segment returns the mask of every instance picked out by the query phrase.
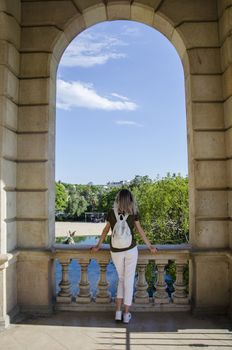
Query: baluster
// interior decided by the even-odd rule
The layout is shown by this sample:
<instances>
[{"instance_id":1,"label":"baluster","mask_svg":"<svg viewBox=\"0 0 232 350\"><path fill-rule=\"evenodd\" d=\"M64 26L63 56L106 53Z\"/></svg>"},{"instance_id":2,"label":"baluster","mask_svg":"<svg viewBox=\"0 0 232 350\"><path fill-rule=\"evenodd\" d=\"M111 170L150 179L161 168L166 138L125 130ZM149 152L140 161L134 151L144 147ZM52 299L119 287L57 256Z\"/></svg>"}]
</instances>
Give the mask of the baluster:
<instances>
[{"instance_id":1,"label":"baluster","mask_svg":"<svg viewBox=\"0 0 232 350\"><path fill-rule=\"evenodd\" d=\"M92 296L90 292L90 285L88 279L87 269L89 264L88 262L83 262L79 261L79 262L81 266L81 276L79 284L79 292L76 298L76 302L79 303L89 303L91 302Z\"/></svg>"},{"instance_id":2,"label":"baluster","mask_svg":"<svg viewBox=\"0 0 232 350\"><path fill-rule=\"evenodd\" d=\"M60 291L56 297L56 302L61 303L71 303L72 299L71 288L70 290L71 285L69 281L68 271L69 269L70 260L69 258L67 259L62 259L62 261L60 261L60 263L62 267L62 279L60 283L59 282Z\"/></svg>"},{"instance_id":3,"label":"baluster","mask_svg":"<svg viewBox=\"0 0 232 350\"><path fill-rule=\"evenodd\" d=\"M111 301L111 294L109 290L108 291L109 285L108 281L107 283L106 275L106 271L108 263L109 262L99 262L100 270L100 276L98 284L98 290L95 301L97 302L95 303L110 303Z\"/></svg>"},{"instance_id":4,"label":"baluster","mask_svg":"<svg viewBox=\"0 0 232 350\"><path fill-rule=\"evenodd\" d=\"M189 300L186 291L186 286L183 278L184 268L187 263L187 261L176 261L176 280L174 284L175 291L174 292L172 295L173 301L176 304L188 304L189 302Z\"/></svg>"},{"instance_id":5,"label":"baluster","mask_svg":"<svg viewBox=\"0 0 232 350\"><path fill-rule=\"evenodd\" d=\"M165 266L168 264L168 260L157 260L156 263L158 276L157 274L157 280L155 284L156 292L155 290L154 297L154 303L157 304L166 304L170 302L170 299L167 292L166 291L167 286L165 282L164 273Z\"/></svg>"},{"instance_id":6,"label":"baluster","mask_svg":"<svg viewBox=\"0 0 232 350\"><path fill-rule=\"evenodd\" d=\"M146 279L145 273L146 271L147 261L139 261L137 266L138 270L138 279L136 285L136 291L134 295L134 301L135 303L144 304L149 303L149 295L147 291L148 285Z\"/></svg>"}]
</instances>

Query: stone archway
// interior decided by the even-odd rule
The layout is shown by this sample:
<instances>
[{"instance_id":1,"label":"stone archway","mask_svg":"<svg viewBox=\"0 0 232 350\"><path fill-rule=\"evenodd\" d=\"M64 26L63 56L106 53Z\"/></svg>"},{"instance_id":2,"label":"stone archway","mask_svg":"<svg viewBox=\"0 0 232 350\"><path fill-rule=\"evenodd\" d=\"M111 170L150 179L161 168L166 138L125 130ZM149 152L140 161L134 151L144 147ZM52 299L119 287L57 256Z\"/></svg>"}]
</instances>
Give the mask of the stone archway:
<instances>
[{"instance_id":1,"label":"stone archway","mask_svg":"<svg viewBox=\"0 0 232 350\"><path fill-rule=\"evenodd\" d=\"M7 308L12 309L17 303L24 309L38 310L51 308L52 291L52 261L48 252L54 240L54 196L53 183L54 179L55 95L56 71L61 55L71 40L83 30L99 22L121 19L138 21L155 28L165 35L175 47L182 61L185 75L188 142L188 160L190 184L190 224L191 242L193 246L192 257L192 299L196 311L220 311L225 312L229 304L228 248L232 246L229 233L231 210L229 203L231 183L231 120L232 92L231 25L229 18L232 9L230 1L205 0L203 6L201 1L164 0L116 1L103 2L99 0L86 1L78 0L47 1L17 1L17 13L14 6L8 4L9 8L3 10L2 18L7 24L4 40L13 40L15 58L19 56L20 51L21 64L12 75L8 62L4 71L10 83L2 91L9 96L10 84L15 86L19 83L19 94L17 100L17 92L12 92L8 104L14 99L14 115L18 115L18 122L16 126L4 129L5 142L8 155L3 159L7 162L8 172L14 171L13 185L7 185L10 180L5 174L6 188L12 190L1 189L3 201L7 192L10 203L16 203L13 233L15 240L11 245L9 251L17 248L21 251L18 261L18 287ZM12 215L3 214L2 218L6 224L2 229L8 232L7 226ZM208 291L212 286L214 280L214 292L209 298ZM16 275L15 268L12 268L11 277ZM22 24L21 33L16 23ZM18 13L21 6L22 18ZM6 16L12 12L11 19ZM17 32L18 37L12 35ZM12 22L15 17L16 24Z\"/></svg>"}]
</instances>

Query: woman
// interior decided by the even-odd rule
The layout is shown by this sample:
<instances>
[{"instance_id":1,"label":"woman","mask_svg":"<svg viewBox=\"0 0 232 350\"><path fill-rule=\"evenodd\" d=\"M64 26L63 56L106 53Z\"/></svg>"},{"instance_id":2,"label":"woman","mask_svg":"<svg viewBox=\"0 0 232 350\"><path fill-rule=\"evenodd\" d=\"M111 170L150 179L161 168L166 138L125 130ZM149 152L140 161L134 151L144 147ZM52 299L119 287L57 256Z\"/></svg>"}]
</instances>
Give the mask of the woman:
<instances>
[{"instance_id":1,"label":"woman","mask_svg":"<svg viewBox=\"0 0 232 350\"><path fill-rule=\"evenodd\" d=\"M146 236L140 224L136 203L131 192L126 189L122 189L117 195L112 209L108 212L106 225L103 230L100 238L96 246L92 248L92 252L97 252L99 249L111 227L112 233L110 243L110 247L111 257L117 271L119 280L118 284L116 302L116 307L115 320L120 322L123 318L123 323L129 323L131 316L129 309L132 303L134 279L138 256L138 251L135 238L134 229L135 227L141 237L152 253L157 253L157 249L152 245ZM122 306L122 302L124 302L124 311L123 316L121 310ZM126 242L128 245L124 247L123 242ZM122 237L128 237L122 242ZM116 237L120 236L120 240Z\"/></svg>"}]
</instances>

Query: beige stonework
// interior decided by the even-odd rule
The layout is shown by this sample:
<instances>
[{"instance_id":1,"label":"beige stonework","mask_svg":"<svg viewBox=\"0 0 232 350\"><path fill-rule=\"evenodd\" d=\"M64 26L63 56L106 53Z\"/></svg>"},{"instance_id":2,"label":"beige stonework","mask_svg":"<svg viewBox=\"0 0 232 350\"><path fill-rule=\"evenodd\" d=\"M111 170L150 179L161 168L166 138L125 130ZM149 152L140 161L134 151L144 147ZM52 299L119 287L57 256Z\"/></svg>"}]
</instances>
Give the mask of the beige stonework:
<instances>
[{"instance_id":1,"label":"beige stonework","mask_svg":"<svg viewBox=\"0 0 232 350\"><path fill-rule=\"evenodd\" d=\"M194 264L194 269L197 277L195 281L194 290L196 310L197 311L202 313L209 312L225 313L228 309L229 303L228 277L229 271L229 262L226 262L223 257L219 254L199 254L193 254ZM213 282L213 288L212 285L212 280ZM211 293L208 291L212 291Z\"/></svg>"},{"instance_id":2,"label":"beige stonework","mask_svg":"<svg viewBox=\"0 0 232 350\"><path fill-rule=\"evenodd\" d=\"M17 211L17 218L21 219L26 218L30 219L31 218L43 219L46 218L47 210L47 192L45 191L39 192L41 191L29 191L21 191L17 193L17 204L18 202Z\"/></svg>"},{"instance_id":3,"label":"beige stonework","mask_svg":"<svg viewBox=\"0 0 232 350\"><path fill-rule=\"evenodd\" d=\"M0 12L2 11L8 14L11 14L16 20L19 24L21 21L21 5L20 1L10 0L2 0L0 4Z\"/></svg>"},{"instance_id":4,"label":"beige stonework","mask_svg":"<svg viewBox=\"0 0 232 350\"><path fill-rule=\"evenodd\" d=\"M52 52L52 47L54 46L56 39L57 35L58 35L63 32L56 28L57 27L50 26L45 27L41 26L43 27L26 27L22 28L22 34L21 48L22 52L35 52L39 51L46 52Z\"/></svg>"},{"instance_id":5,"label":"beige stonework","mask_svg":"<svg viewBox=\"0 0 232 350\"><path fill-rule=\"evenodd\" d=\"M21 160L27 160L31 161L32 160L43 161L47 160L48 154L48 140L47 142L48 137L47 133L41 132L43 133L39 133L19 134L18 137L18 158ZM34 145L31 148L30 145Z\"/></svg>"},{"instance_id":6,"label":"beige stonework","mask_svg":"<svg viewBox=\"0 0 232 350\"><path fill-rule=\"evenodd\" d=\"M2 125L14 131L16 131L18 122L17 121L18 106L8 98L5 96L0 96L0 115L1 125Z\"/></svg>"},{"instance_id":7,"label":"beige stonework","mask_svg":"<svg viewBox=\"0 0 232 350\"><path fill-rule=\"evenodd\" d=\"M15 19L15 18L10 15L3 12L0 12L0 40L2 39L12 43L18 50L20 46L20 27L18 23Z\"/></svg>"},{"instance_id":8,"label":"beige stonework","mask_svg":"<svg viewBox=\"0 0 232 350\"><path fill-rule=\"evenodd\" d=\"M20 55L18 51L15 47L15 46L8 42L4 40L0 40L0 64L2 65L6 65L15 75L19 74Z\"/></svg>"},{"instance_id":9,"label":"beige stonework","mask_svg":"<svg viewBox=\"0 0 232 350\"><path fill-rule=\"evenodd\" d=\"M232 78L232 63L225 71L223 75L223 96L224 100L225 100L232 96L232 86L231 82Z\"/></svg>"},{"instance_id":10,"label":"beige stonework","mask_svg":"<svg viewBox=\"0 0 232 350\"><path fill-rule=\"evenodd\" d=\"M226 190L199 190L201 191L197 191L196 198L196 216L206 218L226 218L228 214L228 210L227 199L228 194Z\"/></svg>"},{"instance_id":11,"label":"beige stonework","mask_svg":"<svg viewBox=\"0 0 232 350\"><path fill-rule=\"evenodd\" d=\"M3 131L3 135L4 143L2 147L2 154L7 158L9 158L15 160L17 157L17 134L9 129L4 128Z\"/></svg>"},{"instance_id":12,"label":"beige stonework","mask_svg":"<svg viewBox=\"0 0 232 350\"><path fill-rule=\"evenodd\" d=\"M76 14L77 10L71 0L67 1L40 1L26 2L22 8L22 24L25 26L31 26L52 25L56 26L59 28L63 29L67 22Z\"/></svg>"},{"instance_id":13,"label":"beige stonework","mask_svg":"<svg viewBox=\"0 0 232 350\"><path fill-rule=\"evenodd\" d=\"M192 125L195 130L201 130L216 129L216 130L220 129L224 129L224 118L223 103L193 103L191 107L192 107L193 118Z\"/></svg>"},{"instance_id":14,"label":"beige stonework","mask_svg":"<svg viewBox=\"0 0 232 350\"><path fill-rule=\"evenodd\" d=\"M224 41L224 40L231 31L232 15L232 6L226 8L225 9L222 16L219 21L219 32L221 40Z\"/></svg>"},{"instance_id":15,"label":"beige stonework","mask_svg":"<svg viewBox=\"0 0 232 350\"><path fill-rule=\"evenodd\" d=\"M17 188L18 190L29 189L33 189L37 190L40 189L42 190L48 186L47 179L47 171L46 162L31 162L33 163L25 162L20 162L17 166Z\"/></svg>"},{"instance_id":16,"label":"beige stonework","mask_svg":"<svg viewBox=\"0 0 232 350\"><path fill-rule=\"evenodd\" d=\"M205 48L212 47L218 47L219 43L218 34L218 29L217 22L212 22L188 23L186 22L177 27L177 31L183 39L187 49L199 47Z\"/></svg>"},{"instance_id":17,"label":"beige stonework","mask_svg":"<svg viewBox=\"0 0 232 350\"><path fill-rule=\"evenodd\" d=\"M0 95L4 95L6 96L15 103L18 103L18 100L19 86L17 77L5 66L1 66L0 64Z\"/></svg>"},{"instance_id":18,"label":"beige stonework","mask_svg":"<svg viewBox=\"0 0 232 350\"><path fill-rule=\"evenodd\" d=\"M209 102L216 101L218 102L223 101L222 84L222 80L220 75L191 75L191 83L192 101L197 102Z\"/></svg>"},{"instance_id":19,"label":"beige stonework","mask_svg":"<svg viewBox=\"0 0 232 350\"><path fill-rule=\"evenodd\" d=\"M109 2L107 5L107 16L108 20L130 20L130 15L131 11L130 4L128 1L119 1L115 2Z\"/></svg>"},{"instance_id":20,"label":"beige stonework","mask_svg":"<svg viewBox=\"0 0 232 350\"><path fill-rule=\"evenodd\" d=\"M106 7L101 1L100 3L87 9L83 11L83 15L86 26L87 27L91 26L94 24L105 21L107 20Z\"/></svg>"},{"instance_id":21,"label":"beige stonework","mask_svg":"<svg viewBox=\"0 0 232 350\"><path fill-rule=\"evenodd\" d=\"M16 249L17 247L17 236L18 232L17 231L16 220L11 221L6 223L6 227L7 245L7 251L10 252Z\"/></svg>"},{"instance_id":22,"label":"beige stonework","mask_svg":"<svg viewBox=\"0 0 232 350\"><path fill-rule=\"evenodd\" d=\"M232 36L228 36L224 42L223 43L221 49L221 63L222 69L224 72L226 68L231 64L232 64Z\"/></svg>"},{"instance_id":23,"label":"beige stonework","mask_svg":"<svg viewBox=\"0 0 232 350\"><path fill-rule=\"evenodd\" d=\"M16 188L16 166L17 168L16 162L10 160L4 159L2 161L2 168L3 166L2 175L2 179L4 182L4 187L7 188L13 189Z\"/></svg>"},{"instance_id":24,"label":"beige stonework","mask_svg":"<svg viewBox=\"0 0 232 350\"><path fill-rule=\"evenodd\" d=\"M195 161L195 169L196 183L196 187L202 189L222 188L222 189L227 187L227 170L226 166L227 166L225 159L220 161L216 160L214 161Z\"/></svg>"},{"instance_id":25,"label":"beige stonework","mask_svg":"<svg viewBox=\"0 0 232 350\"><path fill-rule=\"evenodd\" d=\"M45 220L35 221L37 220L29 221L18 220L17 223L17 245L23 248L39 248L43 249L46 245L46 237L48 234L48 228L47 221Z\"/></svg>"},{"instance_id":26,"label":"beige stonework","mask_svg":"<svg viewBox=\"0 0 232 350\"><path fill-rule=\"evenodd\" d=\"M173 26L176 26L183 22L191 22L198 21L200 22L217 20L217 3L210 0L204 0L204 7L201 0L195 0L193 1L171 1L173 2L164 1L159 8L158 12L161 16L165 16Z\"/></svg>"},{"instance_id":27,"label":"beige stonework","mask_svg":"<svg viewBox=\"0 0 232 350\"><path fill-rule=\"evenodd\" d=\"M135 1L119 0L114 1L86 0L39 1L1 0L0 5L0 137L1 141L0 152L1 185L0 189L1 207L0 255L15 249L28 248L19 254L19 262L14 261L11 266L0 267L0 324L7 324L8 314L18 303L22 310L51 310L52 292L53 261L46 250L54 244L54 171L55 149L55 95L56 73L60 58L72 39L86 28L98 23L109 20L124 19L138 21L158 30L169 39L176 49L183 63L186 93L190 210L190 235L193 248L192 257L193 261L191 277L193 310L198 311L226 311L232 298L227 294L231 283L228 274L232 272L228 260L228 249L232 247L231 222L232 155L232 72L232 52L231 48L232 16L232 0L226 0L185 0L139 0ZM220 255L211 250L221 249ZM213 286L214 293L208 293ZM4 298L7 291L9 299Z\"/></svg>"},{"instance_id":28,"label":"beige stonework","mask_svg":"<svg viewBox=\"0 0 232 350\"><path fill-rule=\"evenodd\" d=\"M131 20L137 21L151 26L153 24L154 16L154 12L152 8L148 6L139 4L139 2L136 2L136 1L132 3L131 10Z\"/></svg>"},{"instance_id":29,"label":"beige stonework","mask_svg":"<svg viewBox=\"0 0 232 350\"><path fill-rule=\"evenodd\" d=\"M228 128L232 126L232 97L231 97L227 99L224 104L224 113L225 127Z\"/></svg>"},{"instance_id":30,"label":"beige stonework","mask_svg":"<svg viewBox=\"0 0 232 350\"><path fill-rule=\"evenodd\" d=\"M224 159L225 155L225 147L224 132L220 131L196 131L195 130L194 135L194 136L195 158L200 159L217 159L219 158Z\"/></svg>"},{"instance_id":31,"label":"beige stonework","mask_svg":"<svg viewBox=\"0 0 232 350\"><path fill-rule=\"evenodd\" d=\"M189 49L186 55L188 57L190 65L190 73L193 74L220 74L221 72L221 68L220 49L218 48L197 48L193 49Z\"/></svg>"},{"instance_id":32,"label":"beige stonework","mask_svg":"<svg viewBox=\"0 0 232 350\"><path fill-rule=\"evenodd\" d=\"M51 278L51 260L47 254L42 252L32 252L23 254L23 252L19 258L18 265L18 282L17 286L18 294L18 302L22 309L27 311L28 307L31 311L43 313L51 312L52 281Z\"/></svg>"},{"instance_id":33,"label":"beige stonework","mask_svg":"<svg viewBox=\"0 0 232 350\"><path fill-rule=\"evenodd\" d=\"M197 221L196 226L196 247L199 248L207 249L210 247L214 249L219 248L227 248L228 246L229 240L228 235L229 221L227 220L221 221L223 220L213 221L214 220L209 221L199 220L201 221Z\"/></svg>"},{"instance_id":34,"label":"beige stonework","mask_svg":"<svg viewBox=\"0 0 232 350\"><path fill-rule=\"evenodd\" d=\"M47 105L37 106L39 105L32 106L28 105L30 106L20 106L18 110L18 131L21 132L43 132L48 131L49 121L49 106Z\"/></svg>"}]
</instances>

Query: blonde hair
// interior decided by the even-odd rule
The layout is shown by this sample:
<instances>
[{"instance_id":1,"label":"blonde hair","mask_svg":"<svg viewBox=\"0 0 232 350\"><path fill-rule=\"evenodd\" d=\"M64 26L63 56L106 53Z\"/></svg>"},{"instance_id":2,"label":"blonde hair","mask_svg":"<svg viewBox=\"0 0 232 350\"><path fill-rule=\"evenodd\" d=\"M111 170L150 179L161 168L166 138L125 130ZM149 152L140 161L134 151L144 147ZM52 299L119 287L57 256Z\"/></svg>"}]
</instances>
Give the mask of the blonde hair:
<instances>
[{"instance_id":1,"label":"blonde hair","mask_svg":"<svg viewBox=\"0 0 232 350\"><path fill-rule=\"evenodd\" d=\"M138 211L137 204L131 192L127 189L123 189L119 191L115 199L114 205L114 209L116 209L116 211L123 213L133 214L135 215Z\"/></svg>"}]
</instances>

